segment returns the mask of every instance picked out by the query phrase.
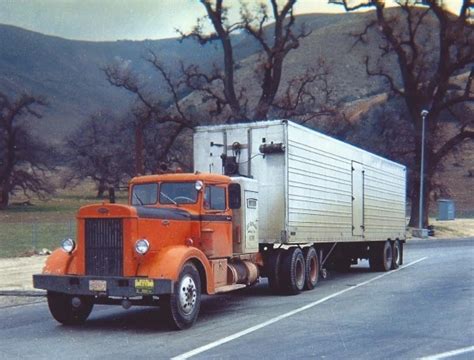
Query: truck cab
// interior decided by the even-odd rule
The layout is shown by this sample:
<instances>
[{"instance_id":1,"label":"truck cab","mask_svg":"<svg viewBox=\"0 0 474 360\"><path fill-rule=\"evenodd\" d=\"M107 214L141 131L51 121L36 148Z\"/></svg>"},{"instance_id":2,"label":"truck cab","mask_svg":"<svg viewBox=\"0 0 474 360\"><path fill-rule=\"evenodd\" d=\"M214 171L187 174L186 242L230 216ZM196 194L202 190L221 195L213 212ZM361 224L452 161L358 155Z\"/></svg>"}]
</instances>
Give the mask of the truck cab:
<instances>
[{"instance_id":1,"label":"truck cab","mask_svg":"<svg viewBox=\"0 0 474 360\"><path fill-rule=\"evenodd\" d=\"M55 251L47 261L42 274L34 276L34 287L48 290L48 305L53 316L61 323L70 324L82 322L87 318L94 304L121 304L126 308L133 304L150 305L161 305L173 325L181 329L192 325L198 314L201 293L212 294L236 289L255 282L259 273L256 259L258 248L256 213L257 191L252 191L254 214L242 215L242 183L256 183L250 179L232 179L225 175L198 173L188 174L178 173L137 177L130 180L128 205L105 203L81 207L77 215L77 240L67 239L63 241L62 248Z\"/></svg>"}]
</instances>

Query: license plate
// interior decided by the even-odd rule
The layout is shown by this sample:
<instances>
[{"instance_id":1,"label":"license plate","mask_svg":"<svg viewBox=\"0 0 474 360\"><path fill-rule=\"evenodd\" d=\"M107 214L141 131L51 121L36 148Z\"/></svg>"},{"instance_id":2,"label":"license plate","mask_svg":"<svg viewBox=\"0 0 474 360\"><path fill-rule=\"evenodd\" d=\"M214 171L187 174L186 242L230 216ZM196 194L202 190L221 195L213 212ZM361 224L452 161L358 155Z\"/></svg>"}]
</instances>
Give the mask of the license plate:
<instances>
[{"instance_id":1,"label":"license plate","mask_svg":"<svg viewBox=\"0 0 474 360\"><path fill-rule=\"evenodd\" d=\"M89 290L92 291L101 292L105 292L107 289L107 282L104 280L90 280L89 283Z\"/></svg>"},{"instance_id":2,"label":"license plate","mask_svg":"<svg viewBox=\"0 0 474 360\"><path fill-rule=\"evenodd\" d=\"M135 279L135 288L137 293L144 294L152 294L154 289L154 281L151 279Z\"/></svg>"}]
</instances>

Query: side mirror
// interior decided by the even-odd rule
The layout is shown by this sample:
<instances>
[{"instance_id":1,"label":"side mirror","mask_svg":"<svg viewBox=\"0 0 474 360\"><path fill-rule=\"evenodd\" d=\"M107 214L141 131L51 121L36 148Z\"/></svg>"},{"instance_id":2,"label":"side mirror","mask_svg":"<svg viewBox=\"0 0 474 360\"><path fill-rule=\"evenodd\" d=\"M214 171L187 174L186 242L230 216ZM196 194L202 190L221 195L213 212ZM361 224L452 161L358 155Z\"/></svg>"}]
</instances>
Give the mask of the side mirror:
<instances>
[{"instance_id":1,"label":"side mirror","mask_svg":"<svg viewBox=\"0 0 474 360\"><path fill-rule=\"evenodd\" d=\"M235 183L231 183L228 187L229 197L229 208L234 209L240 209L241 207L241 188L240 184Z\"/></svg>"}]
</instances>

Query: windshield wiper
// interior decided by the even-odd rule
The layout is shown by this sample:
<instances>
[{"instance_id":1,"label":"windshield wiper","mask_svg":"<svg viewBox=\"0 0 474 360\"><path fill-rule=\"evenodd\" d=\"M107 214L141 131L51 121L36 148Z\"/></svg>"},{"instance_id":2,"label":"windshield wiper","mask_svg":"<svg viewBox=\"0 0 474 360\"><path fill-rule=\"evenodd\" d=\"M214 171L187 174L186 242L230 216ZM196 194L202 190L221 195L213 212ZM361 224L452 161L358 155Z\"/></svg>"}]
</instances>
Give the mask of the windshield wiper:
<instances>
[{"instance_id":1,"label":"windshield wiper","mask_svg":"<svg viewBox=\"0 0 474 360\"><path fill-rule=\"evenodd\" d=\"M139 203L139 204L143 206L144 204L142 200L140 198L136 192L133 193L133 194L136 199Z\"/></svg>"},{"instance_id":2,"label":"windshield wiper","mask_svg":"<svg viewBox=\"0 0 474 360\"><path fill-rule=\"evenodd\" d=\"M180 205L174 200L164 193L160 191L160 194L168 200L174 204L178 206Z\"/></svg>"}]
</instances>

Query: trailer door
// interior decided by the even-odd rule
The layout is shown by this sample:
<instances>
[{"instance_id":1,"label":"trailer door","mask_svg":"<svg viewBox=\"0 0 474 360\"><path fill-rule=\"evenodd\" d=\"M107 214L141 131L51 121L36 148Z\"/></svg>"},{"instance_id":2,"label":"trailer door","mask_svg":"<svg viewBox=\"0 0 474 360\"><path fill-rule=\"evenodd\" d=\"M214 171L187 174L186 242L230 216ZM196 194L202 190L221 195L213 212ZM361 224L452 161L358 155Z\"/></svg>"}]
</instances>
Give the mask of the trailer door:
<instances>
[{"instance_id":1,"label":"trailer door","mask_svg":"<svg viewBox=\"0 0 474 360\"><path fill-rule=\"evenodd\" d=\"M364 234L364 172L362 164L356 162L352 162L352 236L363 236Z\"/></svg>"}]
</instances>

